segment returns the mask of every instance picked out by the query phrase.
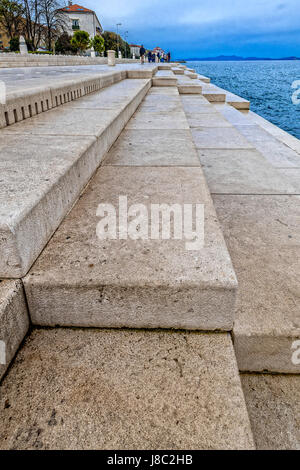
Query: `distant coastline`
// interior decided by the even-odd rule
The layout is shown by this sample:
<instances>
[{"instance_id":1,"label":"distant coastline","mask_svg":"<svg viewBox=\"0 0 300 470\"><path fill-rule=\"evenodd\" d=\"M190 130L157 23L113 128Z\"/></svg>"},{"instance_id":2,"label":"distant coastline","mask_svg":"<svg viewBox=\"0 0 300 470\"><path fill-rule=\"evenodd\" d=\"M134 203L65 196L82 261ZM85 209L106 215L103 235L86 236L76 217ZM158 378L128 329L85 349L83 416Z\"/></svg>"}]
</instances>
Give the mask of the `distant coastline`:
<instances>
[{"instance_id":1,"label":"distant coastline","mask_svg":"<svg viewBox=\"0 0 300 470\"><path fill-rule=\"evenodd\" d=\"M287 61L296 60L294 61L300 60L300 58L298 57L290 56L292 57L276 58L269 58L247 57L242 57L234 55L230 56L221 55L216 57L196 58L188 58L183 60L188 61L274 61Z\"/></svg>"}]
</instances>

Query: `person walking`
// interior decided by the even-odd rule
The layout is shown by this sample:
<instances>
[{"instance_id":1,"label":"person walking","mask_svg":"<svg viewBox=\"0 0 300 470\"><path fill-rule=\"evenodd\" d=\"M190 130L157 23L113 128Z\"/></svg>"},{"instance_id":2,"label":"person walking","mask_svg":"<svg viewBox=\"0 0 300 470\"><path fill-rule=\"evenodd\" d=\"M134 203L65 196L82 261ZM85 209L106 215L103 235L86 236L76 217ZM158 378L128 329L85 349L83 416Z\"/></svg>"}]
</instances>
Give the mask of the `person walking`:
<instances>
[{"instance_id":1,"label":"person walking","mask_svg":"<svg viewBox=\"0 0 300 470\"><path fill-rule=\"evenodd\" d=\"M150 50L148 53L148 62L150 63L152 60L152 53Z\"/></svg>"},{"instance_id":2,"label":"person walking","mask_svg":"<svg viewBox=\"0 0 300 470\"><path fill-rule=\"evenodd\" d=\"M144 64L145 59L145 55L146 51L143 45L142 45L140 49L140 56L141 64Z\"/></svg>"},{"instance_id":3,"label":"person walking","mask_svg":"<svg viewBox=\"0 0 300 470\"><path fill-rule=\"evenodd\" d=\"M169 63L171 59L171 55L170 50L167 55L168 59L168 61Z\"/></svg>"}]
</instances>

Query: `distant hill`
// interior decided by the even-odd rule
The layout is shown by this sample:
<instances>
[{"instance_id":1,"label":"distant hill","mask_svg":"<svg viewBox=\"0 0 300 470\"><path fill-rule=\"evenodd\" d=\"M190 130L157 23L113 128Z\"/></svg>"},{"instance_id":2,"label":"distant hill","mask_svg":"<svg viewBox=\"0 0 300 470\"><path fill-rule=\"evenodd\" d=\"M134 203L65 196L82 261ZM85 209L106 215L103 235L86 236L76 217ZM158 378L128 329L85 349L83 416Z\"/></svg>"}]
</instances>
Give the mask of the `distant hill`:
<instances>
[{"instance_id":1,"label":"distant hill","mask_svg":"<svg viewBox=\"0 0 300 470\"><path fill-rule=\"evenodd\" d=\"M234 55L230 56L221 55L216 57L198 58L189 58L184 60L191 61L258 61L269 60L267 61L273 60L277 60L281 61L288 60L300 60L300 58L294 56L276 59L268 58L247 57L246 58Z\"/></svg>"}]
</instances>

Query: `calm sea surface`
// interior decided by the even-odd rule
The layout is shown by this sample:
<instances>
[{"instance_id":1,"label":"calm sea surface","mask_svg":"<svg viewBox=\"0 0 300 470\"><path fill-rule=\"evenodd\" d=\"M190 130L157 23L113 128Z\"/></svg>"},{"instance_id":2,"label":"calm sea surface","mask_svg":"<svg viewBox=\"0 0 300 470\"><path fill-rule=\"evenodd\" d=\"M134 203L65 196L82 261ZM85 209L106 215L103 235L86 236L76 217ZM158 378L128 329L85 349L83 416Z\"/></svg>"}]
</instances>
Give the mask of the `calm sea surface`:
<instances>
[{"instance_id":1,"label":"calm sea surface","mask_svg":"<svg viewBox=\"0 0 300 470\"><path fill-rule=\"evenodd\" d=\"M236 62L211 62L189 61L186 66L194 69L199 73L210 77L212 82L217 85L242 97L251 101L251 110L288 132L300 139L300 104L296 105L292 103L292 95L295 91L291 86L295 80L300 80L300 61L258 61Z\"/></svg>"}]
</instances>

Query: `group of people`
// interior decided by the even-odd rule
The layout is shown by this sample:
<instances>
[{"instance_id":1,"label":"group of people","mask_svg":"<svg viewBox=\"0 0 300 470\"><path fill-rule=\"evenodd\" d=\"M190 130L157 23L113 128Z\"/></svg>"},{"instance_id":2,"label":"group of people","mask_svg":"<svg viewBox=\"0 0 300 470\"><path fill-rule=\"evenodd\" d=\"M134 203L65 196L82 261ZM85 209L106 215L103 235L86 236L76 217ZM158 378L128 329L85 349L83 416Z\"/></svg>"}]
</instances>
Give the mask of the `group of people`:
<instances>
[{"instance_id":1,"label":"group of people","mask_svg":"<svg viewBox=\"0 0 300 470\"><path fill-rule=\"evenodd\" d=\"M170 62L171 58L171 54L170 52L162 54L159 52L156 54L151 51L148 51L147 56L148 61L149 63L154 62L156 62L156 56L158 62ZM142 65L145 61L146 53L146 51L143 45L142 45L140 49L140 58Z\"/></svg>"}]
</instances>

